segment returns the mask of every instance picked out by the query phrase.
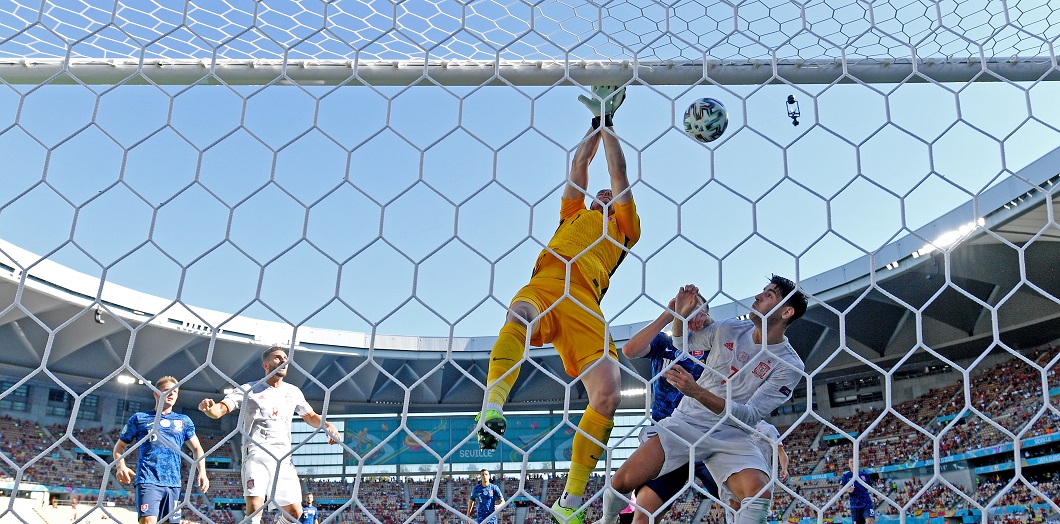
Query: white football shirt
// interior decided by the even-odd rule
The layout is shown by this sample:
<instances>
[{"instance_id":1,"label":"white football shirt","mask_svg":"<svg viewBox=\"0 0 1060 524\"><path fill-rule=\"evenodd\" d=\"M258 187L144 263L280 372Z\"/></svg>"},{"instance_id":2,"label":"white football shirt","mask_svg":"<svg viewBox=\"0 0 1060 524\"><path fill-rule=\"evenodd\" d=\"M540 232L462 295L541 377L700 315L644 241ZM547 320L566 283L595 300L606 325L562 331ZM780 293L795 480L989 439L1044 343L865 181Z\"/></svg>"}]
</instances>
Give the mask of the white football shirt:
<instances>
[{"instance_id":1,"label":"white football shirt","mask_svg":"<svg viewBox=\"0 0 1060 524\"><path fill-rule=\"evenodd\" d=\"M712 323L701 331L688 334L689 352L700 350L708 352L705 362L705 369L698 380L698 384L717 396L730 399L726 404L727 411L734 417L748 426L753 427L789 398L802 377L805 366L786 338L781 343L764 346L753 341L754 325L751 321L728 319ZM720 415L713 413L692 397L685 396L673 414L706 432L727 417L724 411ZM727 424L740 426L728 418ZM731 398L726 395L731 390Z\"/></svg>"},{"instance_id":2,"label":"white football shirt","mask_svg":"<svg viewBox=\"0 0 1060 524\"><path fill-rule=\"evenodd\" d=\"M249 382L235 389L222 400L232 411L242 408L240 423L244 434L242 450L244 459L266 450L277 458L283 457L291 450L291 440L292 420L294 415L304 415L312 410L300 389L283 381L275 388L264 382L255 386ZM247 405L242 405L245 399Z\"/></svg>"}]
</instances>

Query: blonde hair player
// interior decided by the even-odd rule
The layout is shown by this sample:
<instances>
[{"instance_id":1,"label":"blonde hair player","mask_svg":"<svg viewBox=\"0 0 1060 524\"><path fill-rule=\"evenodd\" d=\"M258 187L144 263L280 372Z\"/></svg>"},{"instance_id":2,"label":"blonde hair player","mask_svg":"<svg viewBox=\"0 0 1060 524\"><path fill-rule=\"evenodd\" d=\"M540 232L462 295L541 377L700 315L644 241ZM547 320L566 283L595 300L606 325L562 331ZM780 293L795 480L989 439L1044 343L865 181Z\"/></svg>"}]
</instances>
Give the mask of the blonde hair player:
<instances>
[{"instance_id":1,"label":"blonde hair player","mask_svg":"<svg viewBox=\"0 0 1060 524\"><path fill-rule=\"evenodd\" d=\"M154 383L158 391L152 391L156 404L156 411L135 413L131 416L122 430L113 448L113 456L118 457L115 474L118 481L126 484L132 482L135 476L135 495L139 524L153 524L167 516L170 523L180 523L182 513L176 508L181 499L182 474L180 449L186 444L192 449L196 464L198 485L203 494L209 490L209 483L203 458L204 452L196 433L192 420L185 415L172 412L179 395L178 380L171 376L163 376ZM136 472L128 468L122 455L129 445L141 441Z\"/></svg>"}]
</instances>

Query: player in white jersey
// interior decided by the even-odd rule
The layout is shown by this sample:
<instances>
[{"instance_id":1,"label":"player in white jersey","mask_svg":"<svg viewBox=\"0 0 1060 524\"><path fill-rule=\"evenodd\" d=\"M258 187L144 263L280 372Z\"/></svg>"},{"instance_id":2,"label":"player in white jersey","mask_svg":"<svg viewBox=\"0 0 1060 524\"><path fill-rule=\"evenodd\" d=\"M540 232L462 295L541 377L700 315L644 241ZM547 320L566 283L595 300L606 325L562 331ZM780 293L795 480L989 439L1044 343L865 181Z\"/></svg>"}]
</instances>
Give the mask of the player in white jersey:
<instances>
[{"instance_id":1,"label":"player in white jersey","mask_svg":"<svg viewBox=\"0 0 1060 524\"><path fill-rule=\"evenodd\" d=\"M247 383L235 389L219 403L207 398L200 403L199 409L211 418L217 419L242 407L241 427L244 432L242 451L243 458L242 475L247 514L253 524L260 524L262 514L259 510L269 497L282 510L281 514L290 522L298 522L302 512L300 483L290 455L292 418L296 414L313 427L324 428L332 445L339 438L336 428L325 420L309 405L300 389L283 381L287 373L287 353L283 347L273 346L261 355L266 378L256 383Z\"/></svg>"},{"instance_id":2,"label":"player in white jersey","mask_svg":"<svg viewBox=\"0 0 1060 524\"><path fill-rule=\"evenodd\" d=\"M785 336L786 328L806 311L807 299L789 279L773 275L768 285L755 297L750 321L729 319L713 323L705 329L687 336L687 351L707 351L705 370L697 381L681 366L673 366L662 375L685 396L672 415L641 433L642 444L612 477L611 485L621 496L608 489L604 502L604 522L610 524L625 504L626 494L656 477L688 466L690 460L702 460L719 485L724 485L741 503L739 523L761 523L766 518L772 493L769 487L769 466L760 449L751 442L751 428L788 398L802 377L805 366ZM685 318L695 310L698 288L690 285L682 288L676 299L676 314ZM642 329L656 333L674 318L668 311Z\"/></svg>"}]
</instances>

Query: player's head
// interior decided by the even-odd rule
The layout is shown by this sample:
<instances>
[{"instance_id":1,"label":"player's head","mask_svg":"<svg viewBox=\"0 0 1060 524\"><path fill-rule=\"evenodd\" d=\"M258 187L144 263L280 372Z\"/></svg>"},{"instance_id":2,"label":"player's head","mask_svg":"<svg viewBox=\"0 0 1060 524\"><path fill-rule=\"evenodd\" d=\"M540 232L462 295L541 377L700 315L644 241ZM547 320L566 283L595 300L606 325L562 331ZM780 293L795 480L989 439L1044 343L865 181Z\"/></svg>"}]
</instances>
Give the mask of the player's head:
<instances>
[{"instance_id":1,"label":"player's head","mask_svg":"<svg viewBox=\"0 0 1060 524\"><path fill-rule=\"evenodd\" d=\"M807 309L808 301L805 295L797 289L795 283L784 277L773 274L761 293L757 294L751 308L764 316L769 314L768 321L772 323L780 322L786 327L803 315ZM752 315L752 320L757 324L762 320L758 315Z\"/></svg>"},{"instance_id":2,"label":"player's head","mask_svg":"<svg viewBox=\"0 0 1060 524\"><path fill-rule=\"evenodd\" d=\"M480 470L479 475L480 479L484 484L490 482L491 477L490 472L486 469L484 468Z\"/></svg>"},{"instance_id":3,"label":"player's head","mask_svg":"<svg viewBox=\"0 0 1060 524\"><path fill-rule=\"evenodd\" d=\"M307 493L305 496L305 500L308 505L312 505L314 501L314 497L313 493Z\"/></svg>"},{"instance_id":4,"label":"player's head","mask_svg":"<svg viewBox=\"0 0 1060 524\"><path fill-rule=\"evenodd\" d=\"M612 201L613 197L611 189L602 189L597 193L595 198L590 205L590 210L603 211L605 205ZM609 214L614 214L614 206L609 206Z\"/></svg>"},{"instance_id":5,"label":"player's head","mask_svg":"<svg viewBox=\"0 0 1060 524\"><path fill-rule=\"evenodd\" d=\"M176 403L179 395L178 380L172 376L164 376L155 381L154 385L158 392L152 392L157 404L160 400L164 410L166 408L171 409Z\"/></svg>"},{"instance_id":6,"label":"player's head","mask_svg":"<svg viewBox=\"0 0 1060 524\"><path fill-rule=\"evenodd\" d=\"M282 378L286 376L287 372L287 362L288 358L286 348L279 346L273 346L262 352L262 364L267 376L277 370L273 376Z\"/></svg>"}]
</instances>

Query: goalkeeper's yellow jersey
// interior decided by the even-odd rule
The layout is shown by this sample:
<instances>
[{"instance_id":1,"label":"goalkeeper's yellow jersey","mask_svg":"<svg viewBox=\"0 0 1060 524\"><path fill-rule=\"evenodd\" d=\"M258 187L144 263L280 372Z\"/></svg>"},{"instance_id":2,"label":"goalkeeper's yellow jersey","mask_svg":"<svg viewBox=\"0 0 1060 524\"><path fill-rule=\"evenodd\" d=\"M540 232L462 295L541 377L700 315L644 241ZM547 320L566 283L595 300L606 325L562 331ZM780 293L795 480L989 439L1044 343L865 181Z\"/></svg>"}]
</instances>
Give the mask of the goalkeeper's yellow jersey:
<instances>
[{"instance_id":1,"label":"goalkeeper's yellow jersey","mask_svg":"<svg viewBox=\"0 0 1060 524\"><path fill-rule=\"evenodd\" d=\"M610 278L630 249L640 238L640 220L633 200L623 204L612 203L615 212L606 219L606 238L602 238L605 223L601 212L587 209L583 198L569 200L563 198L560 214L560 225L548 245L548 249L542 251L538 258L535 272L554 258L550 250L567 260L574 259L574 263L586 282L592 287L599 302L607 290Z\"/></svg>"}]
</instances>

